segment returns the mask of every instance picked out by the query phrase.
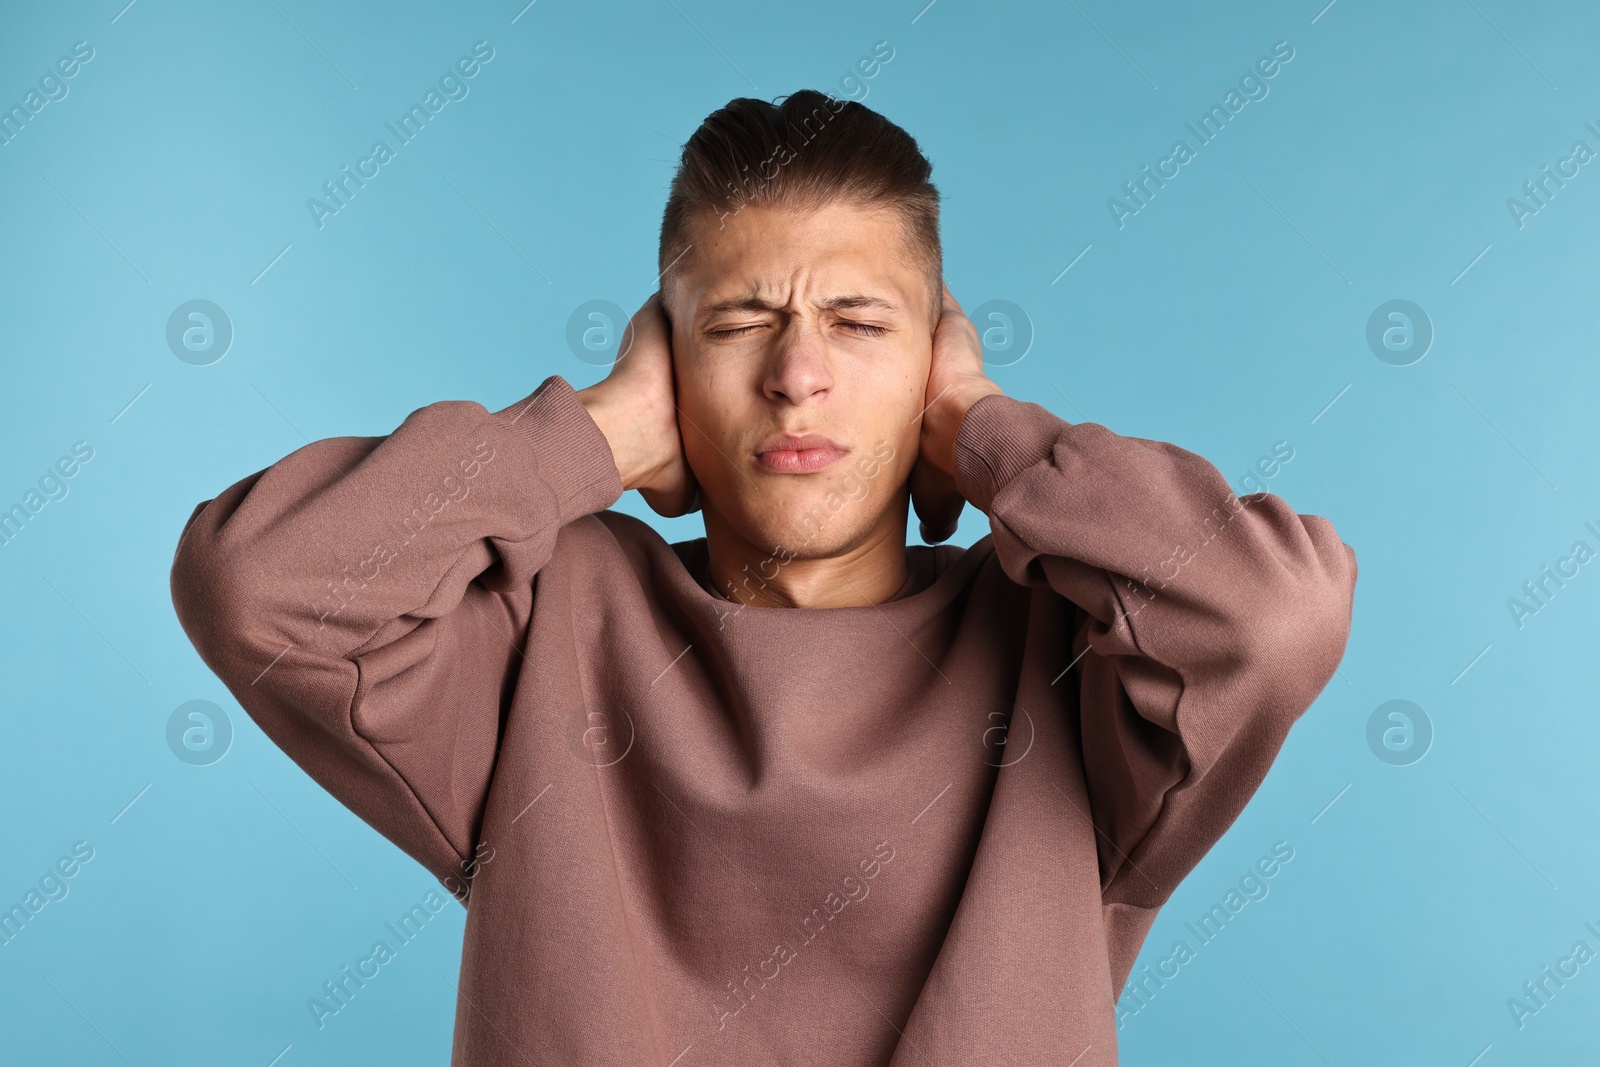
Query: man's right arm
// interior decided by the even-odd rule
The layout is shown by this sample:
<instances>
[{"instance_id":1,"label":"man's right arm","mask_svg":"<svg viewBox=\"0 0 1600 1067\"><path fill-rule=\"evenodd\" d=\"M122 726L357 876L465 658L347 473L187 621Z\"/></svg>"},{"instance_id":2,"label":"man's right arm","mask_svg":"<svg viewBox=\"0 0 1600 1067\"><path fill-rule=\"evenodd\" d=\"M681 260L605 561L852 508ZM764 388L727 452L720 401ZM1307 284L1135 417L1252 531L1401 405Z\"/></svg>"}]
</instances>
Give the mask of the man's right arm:
<instances>
[{"instance_id":1,"label":"man's right arm","mask_svg":"<svg viewBox=\"0 0 1600 1067\"><path fill-rule=\"evenodd\" d=\"M504 715L532 605L534 576L549 559L562 525L613 505L625 489L608 439L577 393L556 375L519 403L493 414L475 402L445 401L416 410L388 437L339 437L313 442L197 507L179 538L170 583L177 616L200 655L263 731L318 783L447 884L458 884L476 843Z\"/></svg>"}]
</instances>

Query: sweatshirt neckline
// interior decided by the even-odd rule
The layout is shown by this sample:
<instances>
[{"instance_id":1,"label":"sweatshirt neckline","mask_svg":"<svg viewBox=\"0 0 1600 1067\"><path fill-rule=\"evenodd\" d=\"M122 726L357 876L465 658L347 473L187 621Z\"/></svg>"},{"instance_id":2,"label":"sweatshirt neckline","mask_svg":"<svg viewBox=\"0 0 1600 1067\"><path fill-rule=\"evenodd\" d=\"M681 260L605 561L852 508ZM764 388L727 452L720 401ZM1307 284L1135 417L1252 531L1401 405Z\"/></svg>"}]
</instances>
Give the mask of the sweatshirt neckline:
<instances>
[{"instance_id":1,"label":"sweatshirt neckline","mask_svg":"<svg viewBox=\"0 0 1600 1067\"><path fill-rule=\"evenodd\" d=\"M902 585L890 598L874 604L811 608L801 608L748 604L729 599L715 590L710 583L709 562L706 540L703 536L671 546L683 567L683 574L713 609L722 610L721 605L729 605L734 612L754 612L774 618L808 618L813 620L848 617L849 613L895 608L930 602L943 578L950 572L951 564L939 567L939 549L946 546L906 546L907 575Z\"/></svg>"},{"instance_id":2,"label":"sweatshirt neckline","mask_svg":"<svg viewBox=\"0 0 1600 1067\"><path fill-rule=\"evenodd\" d=\"M716 589L709 576L708 553L703 550L698 550L696 570L693 576L698 584L716 599L739 606L748 607L774 607L778 610L818 610L766 605L745 604L728 597ZM892 595L880 603L893 603L914 594L920 576L911 559L910 546L906 548L906 576L901 585ZM841 605L845 606L876 606L874 605Z\"/></svg>"}]
</instances>

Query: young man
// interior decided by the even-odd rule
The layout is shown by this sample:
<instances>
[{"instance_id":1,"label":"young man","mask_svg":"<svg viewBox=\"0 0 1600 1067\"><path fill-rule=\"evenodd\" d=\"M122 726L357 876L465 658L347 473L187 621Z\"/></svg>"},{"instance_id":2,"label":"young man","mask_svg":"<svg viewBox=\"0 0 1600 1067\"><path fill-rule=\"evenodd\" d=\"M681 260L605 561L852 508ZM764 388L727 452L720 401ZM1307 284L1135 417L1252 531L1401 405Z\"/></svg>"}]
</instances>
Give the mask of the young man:
<instances>
[{"instance_id":1,"label":"young man","mask_svg":"<svg viewBox=\"0 0 1600 1067\"><path fill-rule=\"evenodd\" d=\"M416 410L387 438L336 437L306 446L196 508L177 547L171 586L179 617L197 649L264 732L321 784L468 904L453 1064L733 1065L1115 1064L1115 1000L1158 909L1236 817L1344 654L1357 564L1329 522L1261 492L1238 499L1216 467L1182 448L1062 419L987 379L977 332L943 284L931 167L906 133L865 107L806 91L775 105L743 98L712 114L686 145L661 234L662 289L634 316L625 354L601 383L576 391L558 374L503 411L451 400ZM673 544L612 505L631 487L664 516L703 510L706 537ZM964 502L987 514L991 533L968 549L905 545L909 506L931 542L950 536Z\"/></svg>"}]
</instances>

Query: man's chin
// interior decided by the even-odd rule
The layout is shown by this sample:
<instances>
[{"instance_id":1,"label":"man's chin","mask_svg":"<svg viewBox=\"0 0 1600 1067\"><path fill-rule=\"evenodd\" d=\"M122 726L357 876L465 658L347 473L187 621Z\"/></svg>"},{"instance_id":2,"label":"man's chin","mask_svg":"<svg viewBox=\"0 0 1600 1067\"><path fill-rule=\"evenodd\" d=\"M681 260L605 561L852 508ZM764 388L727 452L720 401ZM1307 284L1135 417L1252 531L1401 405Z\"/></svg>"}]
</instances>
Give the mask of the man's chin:
<instances>
[{"instance_id":1,"label":"man's chin","mask_svg":"<svg viewBox=\"0 0 1600 1067\"><path fill-rule=\"evenodd\" d=\"M868 498L853 498L836 493L795 495L792 499L766 503L758 509L746 510L731 523L742 537L752 545L779 555L784 560L826 558L840 554L860 542L877 521L878 515L867 510Z\"/></svg>"}]
</instances>

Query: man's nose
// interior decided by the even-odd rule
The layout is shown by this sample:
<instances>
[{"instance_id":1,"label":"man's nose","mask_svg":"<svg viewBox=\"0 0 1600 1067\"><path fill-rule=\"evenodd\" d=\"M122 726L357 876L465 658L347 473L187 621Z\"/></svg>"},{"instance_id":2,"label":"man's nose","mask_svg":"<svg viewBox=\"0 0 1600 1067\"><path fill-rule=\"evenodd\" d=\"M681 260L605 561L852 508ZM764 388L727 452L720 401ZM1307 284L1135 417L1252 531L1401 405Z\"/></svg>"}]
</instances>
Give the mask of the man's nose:
<instances>
[{"instance_id":1,"label":"man's nose","mask_svg":"<svg viewBox=\"0 0 1600 1067\"><path fill-rule=\"evenodd\" d=\"M812 396L831 387L832 379L830 353L819 323L814 320L796 316L789 319L781 333L775 338L768 355L768 370L763 390L768 397L782 396L794 403L800 403Z\"/></svg>"}]
</instances>

